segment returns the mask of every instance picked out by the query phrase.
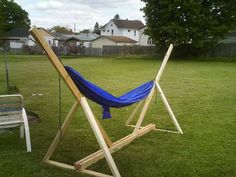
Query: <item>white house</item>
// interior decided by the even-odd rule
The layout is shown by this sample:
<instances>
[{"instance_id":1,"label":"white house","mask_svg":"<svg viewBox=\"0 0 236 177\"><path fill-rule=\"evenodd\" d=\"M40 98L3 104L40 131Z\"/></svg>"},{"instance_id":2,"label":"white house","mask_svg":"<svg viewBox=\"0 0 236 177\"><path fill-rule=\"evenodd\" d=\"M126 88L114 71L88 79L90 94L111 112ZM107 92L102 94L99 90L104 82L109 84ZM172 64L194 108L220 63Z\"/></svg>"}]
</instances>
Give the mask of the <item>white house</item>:
<instances>
[{"instance_id":1,"label":"white house","mask_svg":"<svg viewBox=\"0 0 236 177\"><path fill-rule=\"evenodd\" d=\"M8 32L5 37L1 37L0 39L5 41L6 42L8 47L9 47L10 51L21 51L24 46L32 47L36 45L35 42L34 38L30 35L29 30L29 28L23 27L18 27L14 28L9 31ZM42 28L39 29L42 29L42 33L45 39L49 44L53 44L53 40L55 37L50 33L46 30Z\"/></svg>"},{"instance_id":2,"label":"white house","mask_svg":"<svg viewBox=\"0 0 236 177\"><path fill-rule=\"evenodd\" d=\"M112 19L100 29L101 31L101 36L124 36L136 41L138 45L151 46L153 45L150 37L149 36L144 34L144 31L146 27L144 25L141 21L137 20L131 20L125 19L127 20L117 19Z\"/></svg>"},{"instance_id":3,"label":"white house","mask_svg":"<svg viewBox=\"0 0 236 177\"><path fill-rule=\"evenodd\" d=\"M139 40L140 33L139 30L140 28L144 27L144 25L141 21L137 20L130 20L112 19L105 25L101 28L101 36L113 36L111 35L118 36L125 36L134 40L137 41Z\"/></svg>"},{"instance_id":4,"label":"white house","mask_svg":"<svg viewBox=\"0 0 236 177\"><path fill-rule=\"evenodd\" d=\"M144 33L146 28L148 27L145 26L139 29L140 34L139 38L138 43L140 46L154 46L154 44L151 37L148 35L147 35Z\"/></svg>"},{"instance_id":5,"label":"white house","mask_svg":"<svg viewBox=\"0 0 236 177\"><path fill-rule=\"evenodd\" d=\"M127 45L131 46L129 45L134 45L138 42L134 40L124 36L101 36L97 38L93 40L92 40L91 44L92 48L103 48L104 45L121 46Z\"/></svg>"}]
</instances>

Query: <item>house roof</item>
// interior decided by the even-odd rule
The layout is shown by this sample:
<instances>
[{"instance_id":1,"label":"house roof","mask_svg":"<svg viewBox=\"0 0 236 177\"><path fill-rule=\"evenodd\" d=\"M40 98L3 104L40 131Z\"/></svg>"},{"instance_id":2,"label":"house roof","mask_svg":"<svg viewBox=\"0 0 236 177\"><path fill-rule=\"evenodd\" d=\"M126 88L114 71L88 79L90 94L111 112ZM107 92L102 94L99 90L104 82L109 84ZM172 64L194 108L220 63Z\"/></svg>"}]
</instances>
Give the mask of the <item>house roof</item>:
<instances>
[{"instance_id":1,"label":"house roof","mask_svg":"<svg viewBox=\"0 0 236 177\"><path fill-rule=\"evenodd\" d=\"M20 38L24 37L28 37L29 35L29 28L23 27L17 27L12 29L6 33L6 37L11 37L9 38L15 37Z\"/></svg>"},{"instance_id":2,"label":"house roof","mask_svg":"<svg viewBox=\"0 0 236 177\"><path fill-rule=\"evenodd\" d=\"M93 41L103 37L108 39L117 43L134 43L138 42L134 40L124 36L101 36L98 38L93 40Z\"/></svg>"},{"instance_id":3,"label":"house roof","mask_svg":"<svg viewBox=\"0 0 236 177\"><path fill-rule=\"evenodd\" d=\"M63 40L65 41L73 39L80 41L91 41L99 37L100 36L94 33L80 33L77 35L70 35L59 33L55 33L56 39L59 40Z\"/></svg>"},{"instance_id":4,"label":"house roof","mask_svg":"<svg viewBox=\"0 0 236 177\"><path fill-rule=\"evenodd\" d=\"M41 31L44 37L45 36L50 36L55 37L55 35L47 30L41 27L37 28L40 30L41 30Z\"/></svg>"},{"instance_id":5,"label":"house roof","mask_svg":"<svg viewBox=\"0 0 236 177\"><path fill-rule=\"evenodd\" d=\"M236 43L236 31L231 31L233 32L229 32L226 36L225 39L221 40L220 43Z\"/></svg>"},{"instance_id":6,"label":"house roof","mask_svg":"<svg viewBox=\"0 0 236 177\"><path fill-rule=\"evenodd\" d=\"M115 19L110 20L119 28L134 29L139 29L143 27L144 27L144 25L141 21L137 20L127 20ZM107 24L102 27L102 28L106 28L105 27Z\"/></svg>"}]
</instances>

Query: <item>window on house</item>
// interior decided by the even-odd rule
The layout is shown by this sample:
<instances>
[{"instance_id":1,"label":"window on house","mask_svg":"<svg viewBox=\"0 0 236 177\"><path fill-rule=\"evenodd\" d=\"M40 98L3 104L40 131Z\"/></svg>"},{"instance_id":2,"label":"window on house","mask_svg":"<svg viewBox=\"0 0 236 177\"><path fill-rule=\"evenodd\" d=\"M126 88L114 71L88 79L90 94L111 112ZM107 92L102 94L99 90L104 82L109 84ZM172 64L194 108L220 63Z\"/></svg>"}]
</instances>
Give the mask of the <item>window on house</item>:
<instances>
[{"instance_id":1,"label":"window on house","mask_svg":"<svg viewBox=\"0 0 236 177\"><path fill-rule=\"evenodd\" d=\"M107 30L108 33L110 30Z\"/></svg>"},{"instance_id":2,"label":"window on house","mask_svg":"<svg viewBox=\"0 0 236 177\"><path fill-rule=\"evenodd\" d=\"M102 31L105 32L105 30Z\"/></svg>"},{"instance_id":3,"label":"window on house","mask_svg":"<svg viewBox=\"0 0 236 177\"><path fill-rule=\"evenodd\" d=\"M150 36L147 41L148 46L149 45L152 45L152 38Z\"/></svg>"},{"instance_id":4,"label":"window on house","mask_svg":"<svg viewBox=\"0 0 236 177\"><path fill-rule=\"evenodd\" d=\"M112 36L114 34L114 30L112 28L111 32Z\"/></svg>"},{"instance_id":5,"label":"window on house","mask_svg":"<svg viewBox=\"0 0 236 177\"><path fill-rule=\"evenodd\" d=\"M113 26L113 24L110 25Z\"/></svg>"},{"instance_id":6,"label":"window on house","mask_svg":"<svg viewBox=\"0 0 236 177\"><path fill-rule=\"evenodd\" d=\"M134 36L136 36L136 30L134 30Z\"/></svg>"},{"instance_id":7,"label":"window on house","mask_svg":"<svg viewBox=\"0 0 236 177\"><path fill-rule=\"evenodd\" d=\"M129 33L131 30L128 30Z\"/></svg>"}]
</instances>

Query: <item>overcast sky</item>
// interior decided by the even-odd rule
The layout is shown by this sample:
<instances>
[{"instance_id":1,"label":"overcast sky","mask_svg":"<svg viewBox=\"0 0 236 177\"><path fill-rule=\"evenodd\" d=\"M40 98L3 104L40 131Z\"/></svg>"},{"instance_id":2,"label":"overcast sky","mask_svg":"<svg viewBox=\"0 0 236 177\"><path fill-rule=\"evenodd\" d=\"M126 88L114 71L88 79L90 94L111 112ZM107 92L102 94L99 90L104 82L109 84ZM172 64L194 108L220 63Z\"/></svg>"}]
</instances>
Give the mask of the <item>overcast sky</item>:
<instances>
[{"instance_id":1,"label":"overcast sky","mask_svg":"<svg viewBox=\"0 0 236 177\"><path fill-rule=\"evenodd\" d=\"M117 13L119 14L121 19L129 19L136 20L134 19L140 20L144 23L145 22L143 17L144 13L140 10L145 4L139 0L15 0L19 5L29 13L29 17L31 20L31 24L34 25L46 28L50 28L56 25L68 26L72 29L74 28L74 24L76 24L76 30L78 31L84 29L93 29L95 23L97 22L101 25L103 25L109 21Z\"/></svg>"}]
</instances>

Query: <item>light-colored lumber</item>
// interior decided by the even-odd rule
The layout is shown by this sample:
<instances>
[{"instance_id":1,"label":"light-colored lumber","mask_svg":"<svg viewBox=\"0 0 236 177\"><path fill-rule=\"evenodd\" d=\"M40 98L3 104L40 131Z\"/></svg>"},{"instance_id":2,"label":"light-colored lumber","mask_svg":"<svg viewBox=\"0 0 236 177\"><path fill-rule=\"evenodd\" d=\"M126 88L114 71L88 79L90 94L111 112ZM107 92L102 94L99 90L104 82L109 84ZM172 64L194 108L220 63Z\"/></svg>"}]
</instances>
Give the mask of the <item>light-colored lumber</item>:
<instances>
[{"instance_id":1,"label":"light-colored lumber","mask_svg":"<svg viewBox=\"0 0 236 177\"><path fill-rule=\"evenodd\" d=\"M58 167L70 170L75 170L74 166L59 162L51 160L49 160L45 161L45 162L51 165L57 166ZM98 177L111 177L113 176L108 175L98 172L90 170L84 169L86 170L80 171L78 171L78 172L91 175Z\"/></svg>"},{"instance_id":2,"label":"light-colored lumber","mask_svg":"<svg viewBox=\"0 0 236 177\"><path fill-rule=\"evenodd\" d=\"M111 140L104 129L103 128L100 123L98 119L95 117L95 119L99 127L105 141L108 147L111 147L113 144Z\"/></svg>"},{"instance_id":3,"label":"light-colored lumber","mask_svg":"<svg viewBox=\"0 0 236 177\"><path fill-rule=\"evenodd\" d=\"M74 167L74 166L66 164L51 160L46 160L45 162L49 164L57 166L63 168L71 170L75 170Z\"/></svg>"},{"instance_id":4,"label":"light-colored lumber","mask_svg":"<svg viewBox=\"0 0 236 177\"><path fill-rule=\"evenodd\" d=\"M171 130L161 129L160 129L157 128L153 130L159 131L171 133L175 133L179 134L181 132Z\"/></svg>"},{"instance_id":5,"label":"light-colored lumber","mask_svg":"<svg viewBox=\"0 0 236 177\"><path fill-rule=\"evenodd\" d=\"M143 102L143 100L139 102L136 106L129 118L127 120L125 124L127 126L128 126L135 116L141 106Z\"/></svg>"},{"instance_id":6,"label":"light-colored lumber","mask_svg":"<svg viewBox=\"0 0 236 177\"><path fill-rule=\"evenodd\" d=\"M71 108L64 121L61 127L61 130L58 131L48 150L43 159L43 161L45 161L49 160L51 156L55 150L60 141L60 136L63 136L65 131L69 125L70 121L71 123L72 118L74 115L79 105L79 102L76 100Z\"/></svg>"},{"instance_id":7,"label":"light-colored lumber","mask_svg":"<svg viewBox=\"0 0 236 177\"><path fill-rule=\"evenodd\" d=\"M82 95L79 91L75 84L74 83L70 76L65 69L63 65L60 61L44 38L40 31L40 30L35 27L32 27L30 30L31 34L40 46L44 49L46 54L47 54L48 58L54 67L64 80L69 88L73 94L77 99L78 101L81 99Z\"/></svg>"},{"instance_id":8,"label":"light-colored lumber","mask_svg":"<svg viewBox=\"0 0 236 177\"><path fill-rule=\"evenodd\" d=\"M155 85L153 85L153 87L150 92L147 98L146 99L143 107L137 122L136 125L136 127L134 129L133 134L136 134L138 131L142 123L148 108L152 99L155 89Z\"/></svg>"},{"instance_id":9,"label":"light-colored lumber","mask_svg":"<svg viewBox=\"0 0 236 177\"><path fill-rule=\"evenodd\" d=\"M81 98L80 102L83 109L89 122L92 129L98 142L101 149L102 154L104 155L107 162L109 166L114 177L120 177L120 174L116 165L106 144L102 134L99 128L95 118L88 104L86 99L84 98L85 97Z\"/></svg>"},{"instance_id":10,"label":"light-colored lumber","mask_svg":"<svg viewBox=\"0 0 236 177\"><path fill-rule=\"evenodd\" d=\"M160 94L162 100L164 104L164 105L166 108L170 116L170 117L172 120L175 126L179 133L183 134L183 132L173 112L163 92L159 84L157 83L159 82L155 82L156 86L157 89Z\"/></svg>"},{"instance_id":11,"label":"light-colored lumber","mask_svg":"<svg viewBox=\"0 0 236 177\"><path fill-rule=\"evenodd\" d=\"M133 141L133 140L142 136L152 130L155 129L155 124L148 124L148 125L138 130L137 134L132 134L132 133L121 139L113 143L113 146L110 148L109 149L110 153L113 153L122 148ZM104 157L104 156L101 150L100 150L76 162L75 163L75 168L79 170L83 170L95 163L99 160L103 159Z\"/></svg>"},{"instance_id":12,"label":"light-colored lumber","mask_svg":"<svg viewBox=\"0 0 236 177\"><path fill-rule=\"evenodd\" d=\"M80 171L80 172L91 175L98 177L113 177L110 175L105 174L98 172L94 171L85 169L86 170Z\"/></svg>"},{"instance_id":13,"label":"light-colored lumber","mask_svg":"<svg viewBox=\"0 0 236 177\"><path fill-rule=\"evenodd\" d=\"M165 132L174 133L179 133L181 132L171 130L163 129L156 128L152 130ZM133 128L137 125L126 125L129 127L133 127ZM140 126L140 128L143 128L143 126Z\"/></svg>"},{"instance_id":14,"label":"light-colored lumber","mask_svg":"<svg viewBox=\"0 0 236 177\"><path fill-rule=\"evenodd\" d=\"M155 81L158 82L159 82L160 79L167 63L171 53L173 49L173 45L172 43L169 47L167 52L166 53L160 68L156 76Z\"/></svg>"}]
</instances>

